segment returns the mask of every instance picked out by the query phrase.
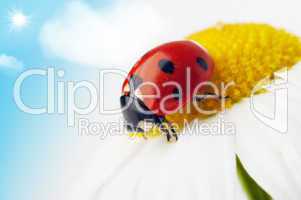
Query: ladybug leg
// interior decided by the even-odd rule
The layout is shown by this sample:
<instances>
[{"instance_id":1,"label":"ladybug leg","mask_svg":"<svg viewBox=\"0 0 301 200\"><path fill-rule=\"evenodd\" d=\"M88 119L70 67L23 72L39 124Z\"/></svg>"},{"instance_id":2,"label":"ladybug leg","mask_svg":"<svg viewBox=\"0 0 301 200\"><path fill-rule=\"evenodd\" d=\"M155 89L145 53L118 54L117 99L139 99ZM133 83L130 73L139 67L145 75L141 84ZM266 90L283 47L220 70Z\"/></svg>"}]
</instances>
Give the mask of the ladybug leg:
<instances>
[{"instance_id":1,"label":"ladybug leg","mask_svg":"<svg viewBox=\"0 0 301 200\"><path fill-rule=\"evenodd\" d=\"M142 137L146 140L148 140L148 138L144 132L142 133Z\"/></svg>"},{"instance_id":2,"label":"ladybug leg","mask_svg":"<svg viewBox=\"0 0 301 200\"><path fill-rule=\"evenodd\" d=\"M147 140L148 138L145 133L145 131L141 128L140 127L136 128L136 130L137 132L142 134L143 139Z\"/></svg>"},{"instance_id":3,"label":"ladybug leg","mask_svg":"<svg viewBox=\"0 0 301 200\"><path fill-rule=\"evenodd\" d=\"M178 138L178 136L176 132L175 127L171 125L171 124L167 122L163 122L160 126L161 133L166 137L167 142L172 143L173 143L177 142Z\"/></svg>"},{"instance_id":4,"label":"ladybug leg","mask_svg":"<svg viewBox=\"0 0 301 200\"><path fill-rule=\"evenodd\" d=\"M139 131L140 134L141 132L143 139L148 140L148 138L144 131Z\"/></svg>"},{"instance_id":5,"label":"ladybug leg","mask_svg":"<svg viewBox=\"0 0 301 200\"><path fill-rule=\"evenodd\" d=\"M166 135L166 138L169 143L174 143L178 141L178 136L176 132L172 131L174 129L170 129L169 133Z\"/></svg>"}]
</instances>

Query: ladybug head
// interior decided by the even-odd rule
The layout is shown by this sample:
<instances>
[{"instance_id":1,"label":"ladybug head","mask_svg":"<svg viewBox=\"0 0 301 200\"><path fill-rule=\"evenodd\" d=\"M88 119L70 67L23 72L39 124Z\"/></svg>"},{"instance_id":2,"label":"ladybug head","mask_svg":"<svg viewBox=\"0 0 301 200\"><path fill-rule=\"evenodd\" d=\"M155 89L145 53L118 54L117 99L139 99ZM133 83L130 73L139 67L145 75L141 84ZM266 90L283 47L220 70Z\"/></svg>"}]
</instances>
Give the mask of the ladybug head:
<instances>
[{"instance_id":1,"label":"ladybug head","mask_svg":"<svg viewBox=\"0 0 301 200\"><path fill-rule=\"evenodd\" d=\"M160 117L150 112L150 111L145 105L138 97L127 94L123 94L120 98L121 108L122 106L123 111L123 115L125 119L126 122L126 126L129 131L140 132L144 132L149 131L150 125L150 124L154 125L160 123L162 117ZM148 127L144 126L144 122L148 124Z\"/></svg>"},{"instance_id":2,"label":"ladybug head","mask_svg":"<svg viewBox=\"0 0 301 200\"><path fill-rule=\"evenodd\" d=\"M123 111L123 115L126 121L126 127L128 131L137 132L142 133L145 138L146 138L145 133L146 133L152 128L155 126L159 127L162 133L165 134L168 142L174 142L178 140L177 135L174 128L168 126L164 126L169 123L166 121L164 116L160 116L152 113L138 97L129 95L130 94L123 94L120 98L121 108L122 106Z\"/></svg>"}]
</instances>

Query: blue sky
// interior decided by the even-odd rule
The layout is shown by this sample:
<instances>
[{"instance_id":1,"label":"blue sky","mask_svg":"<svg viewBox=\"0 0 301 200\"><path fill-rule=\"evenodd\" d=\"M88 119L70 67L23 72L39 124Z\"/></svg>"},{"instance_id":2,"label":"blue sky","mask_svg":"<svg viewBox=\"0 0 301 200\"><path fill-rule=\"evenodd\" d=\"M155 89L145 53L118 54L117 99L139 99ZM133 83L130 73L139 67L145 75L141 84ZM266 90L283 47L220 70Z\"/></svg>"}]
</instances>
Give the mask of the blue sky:
<instances>
[{"instance_id":1,"label":"blue sky","mask_svg":"<svg viewBox=\"0 0 301 200\"><path fill-rule=\"evenodd\" d=\"M0 35L0 41L1 45L0 49L1 53L5 53L9 55L12 55L20 59L24 62L25 66L34 66L53 65L61 62L53 59L49 59L43 52L40 45L39 40L39 34L41 30L41 26L45 23L45 21L56 14L61 12L65 5L65 1L53 1L49 0L43 1L28 0L24 1L21 0L17 1L7 1L5 0L0 2L0 11L1 15L0 20L1 24ZM22 30L16 31L9 31L9 12L14 9L21 10L24 14L29 16L30 20L30 24ZM87 3L92 6L101 7L109 5L113 1L105 0L93 0L89 1L82 1Z\"/></svg>"},{"instance_id":2,"label":"blue sky","mask_svg":"<svg viewBox=\"0 0 301 200\"><path fill-rule=\"evenodd\" d=\"M51 131L49 131L49 135L41 133L42 128L50 118L46 117L39 118L27 115L19 111L14 103L12 94L13 90L14 81L20 72L8 69L0 69L1 91L1 113L0 157L0 177L0 199L11 199L18 198L18 193L23 194L20 190L24 189L25 183L34 178L34 174L39 171L37 165L35 165L35 160L39 160L41 156L38 150L42 150L41 145L46 145L50 144L40 141L47 141L46 137L51 137ZM44 10L56 10L60 5L56 4L57 1L1 1L0 6L0 11L1 15L0 20L1 24L0 35L0 54L12 56L22 62L24 66L24 71L27 67L34 66L44 67L54 62L46 58L40 48L38 38L40 27L44 20L53 14ZM22 30L14 31L10 31L9 12L13 9L20 9L26 14L30 15L32 20L30 24ZM34 83L30 83L25 85L33 91L29 94L33 97L38 96L42 97L46 95L38 89Z\"/></svg>"},{"instance_id":3,"label":"blue sky","mask_svg":"<svg viewBox=\"0 0 301 200\"><path fill-rule=\"evenodd\" d=\"M0 199L23 199L19 196L23 194L39 175L43 173L47 164L45 157L51 157L52 149L59 145L60 141L65 139L65 136L61 134L66 128L66 121L64 116L52 115L43 115L35 116L23 113L17 108L13 100L13 90L14 82L20 73L26 69L34 67L45 68L50 66L54 66L61 69L65 69L70 75L70 63L63 60L48 56L42 49L40 43L39 36L42 26L46 20L55 15L63 9L65 2L48 0L43 1L29 0L10 1L2 0L0 4L0 55L7 55L15 58L23 64L23 69L19 70L4 68L0 68L0 99L1 107L0 150ZM36 79L28 80L24 86L24 101L32 105L40 106L45 104L46 96L46 80L41 78ZM28 25L19 30L11 31L9 13L14 9L22 11L25 15L29 16L30 21ZM93 6L105 6L111 3L108 1L93 1L86 2Z\"/></svg>"},{"instance_id":4,"label":"blue sky","mask_svg":"<svg viewBox=\"0 0 301 200\"><path fill-rule=\"evenodd\" d=\"M46 10L50 10L54 11L58 9L62 6L55 1L1 1L0 13L2 13L1 18L1 25L2 29L0 33L1 43L1 52L5 53L9 55L13 55L21 60L28 66L30 65L37 66L45 64L45 57L40 49L38 38L40 28L44 21L55 13L51 12L47 12ZM22 10L25 15L29 15L31 20L30 24L22 30L14 31L9 31L9 12L14 9Z\"/></svg>"}]
</instances>

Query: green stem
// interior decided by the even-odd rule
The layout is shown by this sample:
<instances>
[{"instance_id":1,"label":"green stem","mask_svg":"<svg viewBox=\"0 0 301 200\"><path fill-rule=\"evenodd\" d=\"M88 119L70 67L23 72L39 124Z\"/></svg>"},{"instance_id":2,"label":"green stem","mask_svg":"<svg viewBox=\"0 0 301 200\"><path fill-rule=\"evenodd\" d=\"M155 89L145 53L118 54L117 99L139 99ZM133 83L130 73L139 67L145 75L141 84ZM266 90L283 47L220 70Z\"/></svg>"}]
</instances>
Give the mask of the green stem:
<instances>
[{"instance_id":1,"label":"green stem","mask_svg":"<svg viewBox=\"0 0 301 200\"><path fill-rule=\"evenodd\" d=\"M244 168L241 162L238 157L239 156L236 156L237 172L240 182L244 190L247 194L249 200L272 200L272 197L258 185L255 181L247 172Z\"/></svg>"}]
</instances>

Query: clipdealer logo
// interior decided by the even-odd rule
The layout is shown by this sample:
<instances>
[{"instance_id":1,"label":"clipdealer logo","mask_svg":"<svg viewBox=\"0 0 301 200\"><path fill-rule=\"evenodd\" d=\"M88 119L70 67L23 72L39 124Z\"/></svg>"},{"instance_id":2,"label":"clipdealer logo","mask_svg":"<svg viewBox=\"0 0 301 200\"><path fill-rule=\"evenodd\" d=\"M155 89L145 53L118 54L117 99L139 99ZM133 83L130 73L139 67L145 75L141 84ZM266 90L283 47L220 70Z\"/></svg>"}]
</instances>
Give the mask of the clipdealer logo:
<instances>
[{"instance_id":1,"label":"clipdealer logo","mask_svg":"<svg viewBox=\"0 0 301 200\"><path fill-rule=\"evenodd\" d=\"M75 115L87 115L93 112L96 108L98 104L98 100L100 99L99 108L99 112L102 114L113 114L120 113L120 108L116 109L105 109L104 102L104 78L109 75L113 73L117 75L122 77L126 77L126 72L122 70L106 69L99 71L99 86L97 87L93 82L88 80L74 81L64 81L65 71L63 70L57 70L57 71L53 68L49 68L47 69L30 69L22 73L15 81L13 95L15 103L20 110L26 113L34 115L49 114L63 114L67 113L67 123L68 127L74 127L75 123ZM47 85L45 89L47 92L47 99L46 106L37 108L33 108L32 106L25 104L22 98L22 87L26 79L31 78L37 77L37 76L45 78L47 81ZM89 101L88 105L83 108L76 104L76 94L79 89L85 89L89 94ZM103 88L100 90L96 88Z\"/></svg>"},{"instance_id":2,"label":"clipdealer logo","mask_svg":"<svg viewBox=\"0 0 301 200\"><path fill-rule=\"evenodd\" d=\"M16 105L22 111L26 113L35 115L46 114L63 114L67 113L67 127L75 127L75 116L87 115L93 113L97 107L100 115L112 115L119 114L123 111L120 107L113 109L109 109L105 108L105 103L106 98L104 93L106 85L105 78L110 78L116 75L124 79L127 77L127 73L120 69L103 69L99 71L99 77L98 84L90 80L72 81L68 81L64 80L65 76L65 70L56 70L54 68L30 69L25 71L16 79L13 94ZM250 112L260 121L266 125L282 133L287 132L288 127L288 108L287 95L288 95L286 83L287 83L287 71L281 79L276 79L271 83L267 84L267 89L274 94L273 100L275 103L273 114L272 116L259 109L256 105L255 97L257 92L262 89L262 82L268 81L265 78L255 86L249 101L250 105ZM47 85L45 89L47 92L47 99L46 106L42 106L38 108L34 108L23 101L22 96L22 86L28 78L34 78L36 77L42 77L47 81ZM79 89L83 89L89 92L88 96L89 102L84 108L76 104L77 92ZM219 87L210 82L206 85L212 87L217 95L225 94L225 91L219 91L221 88L225 90L236 84L234 83L227 84ZM198 111L207 113L209 111L200 110L199 107L195 107ZM223 110L224 112L224 103L226 102L221 101ZM161 99L160 94L153 97ZM195 102L191 106L198 106Z\"/></svg>"}]
</instances>

